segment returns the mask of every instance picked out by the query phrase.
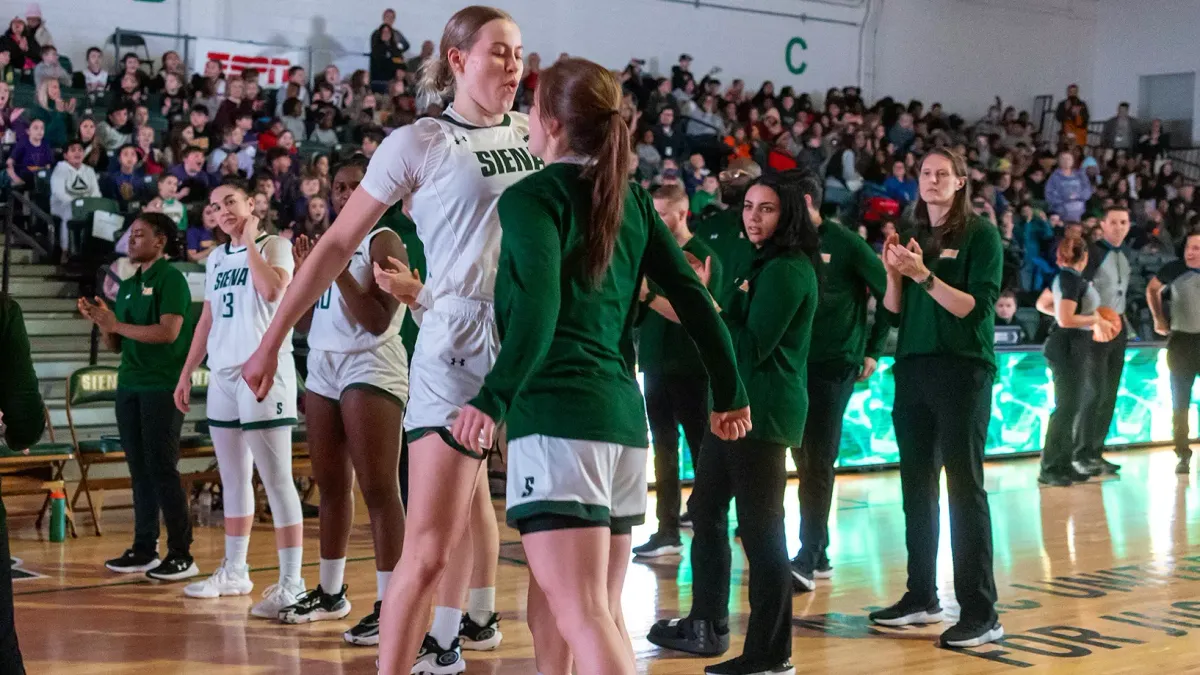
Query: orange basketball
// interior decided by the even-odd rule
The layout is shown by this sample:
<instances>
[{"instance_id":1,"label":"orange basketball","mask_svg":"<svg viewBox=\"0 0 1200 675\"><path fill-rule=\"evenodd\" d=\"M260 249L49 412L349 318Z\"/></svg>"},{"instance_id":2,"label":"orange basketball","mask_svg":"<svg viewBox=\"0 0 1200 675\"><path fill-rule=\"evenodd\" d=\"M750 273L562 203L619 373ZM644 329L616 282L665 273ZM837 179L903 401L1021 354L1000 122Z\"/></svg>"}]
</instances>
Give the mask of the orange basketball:
<instances>
[{"instance_id":1,"label":"orange basketball","mask_svg":"<svg viewBox=\"0 0 1200 675\"><path fill-rule=\"evenodd\" d=\"M1102 318L1113 325L1116 330L1109 334L1101 333L1099 326L1094 327L1093 332L1093 337L1096 342L1108 342L1116 338L1120 333L1123 325L1121 315L1111 308L1106 306L1102 306L1097 309L1097 314Z\"/></svg>"}]
</instances>

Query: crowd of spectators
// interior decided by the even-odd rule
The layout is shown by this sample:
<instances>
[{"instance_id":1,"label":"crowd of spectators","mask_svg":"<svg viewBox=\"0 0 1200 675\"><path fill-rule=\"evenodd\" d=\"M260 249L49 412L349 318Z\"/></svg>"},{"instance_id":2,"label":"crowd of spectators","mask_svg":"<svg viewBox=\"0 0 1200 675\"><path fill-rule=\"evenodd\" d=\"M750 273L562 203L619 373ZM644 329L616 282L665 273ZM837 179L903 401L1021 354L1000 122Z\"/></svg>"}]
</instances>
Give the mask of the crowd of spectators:
<instances>
[{"instance_id":1,"label":"crowd of spectators","mask_svg":"<svg viewBox=\"0 0 1200 675\"><path fill-rule=\"evenodd\" d=\"M1108 205L1125 206L1133 219L1134 298L1163 261L1172 258L1200 208L1200 196L1167 156L1172 141L1159 120L1137 120L1123 102L1113 117L1097 125L1075 84L1046 121L996 99L984 117L971 123L938 104L883 98L870 104L856 86L829 89L822 99L767 81L754 90L738 79L724 85L717 67L696 79L690 55L684 53L668 75L649 75L642 60L633 58L620 74L626 92L620 113L633 130L636 180L649 187L678 182L689 192L694 218L721 207L718 175L731 157L752 158L768 171L802 167L821 173L825 183L824 211L841 219L877 247L902 224L917 195L916 169L923 154L933 147L953 147L969 159L975 210L1000 228L1006 248L1004 284L1019 313L1054 279L1056 245L1072 227L1095 239L1098 219ZM388 9L371 37L370 67L345 75L333 64L313 75L295 65L279 88L265 89L254 69L228 75L215 60L193 74L176 52L165 52L154 66L129 53L112 70L104 69L101 49L92 47L81 70L60 58L36 4L0 38L0 130L10 148L0 187L41 191L53 215L67 223L79 198L110 198L129 223L139 210L163 211L177 223L187 245L179 257L201 262L219 236L203 209L209 191L227 177L238 176L251 182L265 229L289 235L308 231L333 217L328 203L330 164L357 152L370 158L386 134L423 116L440 114L445 102L433 94L417 91L417 70L435 49L429 40L410 58L411 44L395 25L395 12ZM541 68L540 55L528 54L516 106L528 110ZM64 226L50 237L67 260L81 251L73 229ZM1140 336L1151 336L1148 309L1134 301L1129 317Z\"/></svg>"}]
</instances>

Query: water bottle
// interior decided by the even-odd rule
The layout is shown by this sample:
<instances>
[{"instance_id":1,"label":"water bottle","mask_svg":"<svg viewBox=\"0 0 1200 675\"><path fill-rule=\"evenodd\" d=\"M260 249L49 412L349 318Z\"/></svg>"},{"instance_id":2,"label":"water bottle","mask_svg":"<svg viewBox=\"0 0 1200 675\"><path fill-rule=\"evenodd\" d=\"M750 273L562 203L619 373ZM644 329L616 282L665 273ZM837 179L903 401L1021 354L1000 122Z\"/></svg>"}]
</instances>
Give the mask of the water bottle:
<instances>
[{"instance_id":1,"label":"water bottle","mask_svg":"<svg viewBox=\"0 0 1200 675\"><path fill-rule=\"evenodd\" d=\"M194 510L194 517L198 525L203 526L209 526L213 523L211 522L212 504L212 494L207 490L205 490L198 496Z\"/></svg>"},{"instance_id":2,"label":"water bottle","mask_svg":"<svg viewBox=\"0 0 1200 675\"><path fill-rule=\"evenodd\" d=\"M51 542L62 542L65 540L66 528L66 496L64 492L60 490L56 490L51 493L51 508L49 530L49 538Z\"/></svg>"}]
</instances>

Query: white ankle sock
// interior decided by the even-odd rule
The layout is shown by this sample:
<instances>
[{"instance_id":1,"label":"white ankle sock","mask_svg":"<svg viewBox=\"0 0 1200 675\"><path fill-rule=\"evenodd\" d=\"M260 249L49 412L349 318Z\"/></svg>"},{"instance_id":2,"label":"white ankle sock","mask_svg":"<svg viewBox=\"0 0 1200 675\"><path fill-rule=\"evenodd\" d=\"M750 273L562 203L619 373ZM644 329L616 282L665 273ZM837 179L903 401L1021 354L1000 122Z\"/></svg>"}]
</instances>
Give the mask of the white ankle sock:
<instances>
[{"instance_id":1,"label":"white ankle sock","mask_svg":"<svg viewBox=\"0 0 1200 675\"><path fill-rule=\"evenodd\" d=\"M483 626L491 617L495 610L495 587L475 588L469 589L467 604L467 611L472 621Z\"/></svg>"},{"instance_id":2,"label":"white ankle sock","mask_svg":"<svg viewBox=\"0 0 1200 675\"><path fill-rule=\"evenodd\" d=\"M247 558L249 543L249 535L241 536L237 536L225 535L225 559L233 566L240 570L247 566Z\"/></svg>"},{"instance_id":3,"label":"white ankle sock","mask_svg":"<svg viewBox=\"0 0 1200 675\"><path fill-rule=\"evenodd\" d=\"M278 554L280 565L280 569L279 580L281 584L285 582L293 583L301 580L301 569L303 548L298 546L278 550Z\"/></svg>"},{"instance_id":4,"label":"white ankle sock","mask_svg":"<svg viewBox=\"0 0 1200 675\"><path fill-rule=\"evenodd\" d=\"M376 570L377 588L377 600L382 601L388 585L391 579L392 571L380 571Z\"/></svg>"},{"instance_id":5,"label":"white ankle sock","mask_svg":"<svg viewBox=\"0 0 1200 675\"><path fill-rule=\"evenodd\" d=\"M461 609L437 606L434 610L433 622L430 634L438 643L442 649L449 649L454 639L458 636L461 625L462 613Z\"/></svg>"},{"instance_id":6,"label":"white ankle sock","mask_svg":"<svg viewBox=\"0 0 1200 675\"><path fill-rule=\"evenodd\" d=\"M319 564L319 582L323 590L326 594L335 595L339 593L344 583L344 574L346 562L346 557L336 559L327 559L321 558Z\"/></svg>"}]
</instances>

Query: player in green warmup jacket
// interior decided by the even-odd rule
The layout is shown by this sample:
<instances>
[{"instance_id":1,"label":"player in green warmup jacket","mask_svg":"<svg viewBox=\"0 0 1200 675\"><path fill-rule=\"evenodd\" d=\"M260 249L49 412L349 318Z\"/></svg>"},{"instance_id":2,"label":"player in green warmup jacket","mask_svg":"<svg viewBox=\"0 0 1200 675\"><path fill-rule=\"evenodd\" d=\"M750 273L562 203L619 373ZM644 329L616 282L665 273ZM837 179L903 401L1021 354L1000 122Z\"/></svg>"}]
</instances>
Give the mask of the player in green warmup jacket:
<instances>
[{"instance_id":1,"label":"player in green warmup jacket","mask_svg":"<svg viewBox=\"0 0 1200 675\"><path fill-rule=\"evenodd\" d=\"M915 228L902 240L894 233L884 244L884 262L888 275L884 307L900 328L895 358L895 396L893 418L899 452L908 557L908 592L894 605L869 614L874 623L891 626L939 623L944 617L937 595L936 570L939 521L939 478L943 464L946 471L954 565L954 592L961 609L959 622L941 635L941 644L950 647L974 647L1002 638L1004 632L997 618L990 513L983 478L983 460L996 368L994 345L994 305L1001 288L1002 246L997 227L972 213L965 159L949 150L935 148L924 159L921 166Z\"/></svg>"},{"instance_id":2,"label":"player in green warmup jacket","mask_svg":"<svg viewBox=\"0 0 1200 675\"><path fill-rule=\"evenodd\" d=\"M809 402L806 380L813 321L818 302L819 235L807 209L801 186L805 173L795 170L759 179L746 192L742 211L747 237L757 250L749 276L722 310L738 355L738 365L754 411L754 427L745 439L729 443L710 436L705 441L689 505L694 532L691 554L693 574L693 603L688 617L658 621L651 629L647 640L659 646L705 656L719 655L729 648L730 555L728 514L731 497L736 499L738 525L749 566L750 614L742 656L704 669L712 675L779 674L795 673L791 663L792 588L784 527L784 494L787 478L786 449L802 443Z\"/></svg>"},{"instance_id":3,"label":"player in green warmup jacket","mask_svg":"<svg viewBox=\"0 0 1200 675\"><path fill-rule=\"evenodd\" d=\"M697 463L709 413L708 376L694 344L681 326L671 305L658 287L644 284L642 290L643 317L638 333L638 365L643 374L647 414L654 446L655 488L658 529L647 542L632 549L636 556L648 558L677 554L682 551L680 506L681 494L679 471L679 427L682 426L694 467ZM688 202L686 192L678 184L660 187L653 195L654 207L695 269L711 292L722 287L722 266L712 250L689 230L687 224Z\"/></svg>"},{"instance_id":4,"label":"player in green warmup jacket","mask_svg":"<svg viewBox=\"0 0 1200 675\"><path fill-rule=\"evenodd\" d=\"M0 294L0 352L5 355L0 361L0 430L9 449L23 450L37 443L45 428L42 399L30 352L30 346L20 306L8 295ZM0 675L23 675L25 672L15 627L9 542L4 504L0 499Z\"/></svg>"},{"instance_id":5,"label":"player in green warmup jacket","mask_svg":"<svg viewBox=\"0 0 1200 675\"><path fill-rule=\"evenodd\" d=\"M634 652L620 612L621 583L629 560L631 527L645 519L647 430L643 400L634 377L633 333L643 276L662 288L697 346L711 378L714 403L713 432L734 440L749 430L750 414L735 364L733 347L709 296L643 190L628 184L629 130L618 114L622 88L608 69L583 59L566 59L542 73L530 119L530 151L549 163L546 168L509 188L498 202L503 234L496 285L496 314L502 342L497 360L477 396L462 411L451 431L456 442L475 450L502 420L509 425L507 519L520 531L531 572L529 611L539 672L570 673L572 653L580 675L634 675ZM608 599L597 609L595 598Z\"/></svg>"},{"instance_id":6,"label":"player in green warmup jacket","mask_svg":"<svg viewBox=\"0 0 1200 675\"><path fill-rule=\"evenodd\" d=\"M821 297L817 309L808 360L808 379L809 413L802 444L791 449L799 479L800 527L801 549L791 563L796 590L813 590L816 578L830 578L832 570L826 551L829 541L828 522L844 415L856 382L866 381L873 373L891 328L878 310L873 325L868 329L868 302L872 296L881 302L886 286L886 273L879 257L865 240L832 218L822 218L819 211L822 202L823 184L819 176L810 173L800 182L808 210L821 238Z\"/></svg>"},{"instance_id":7,"label":"player in green warmup jacket","mask_svg":"<svg viewBox=\"0 0 1200 675\"><path fill-rule=\"evenodd\" d=\"M741 205L746 191L750 185L762 175L761 168L750 159L734 159L719 177L721 185L721 201L729 207L708 216L694 224L695 237L712 249L721 265L723 276L723 284L714 287L714 295L719 305L724 306L749 275L755 256L755 247L747 240L742 221Z\"/></svg>"}]
</instances>

